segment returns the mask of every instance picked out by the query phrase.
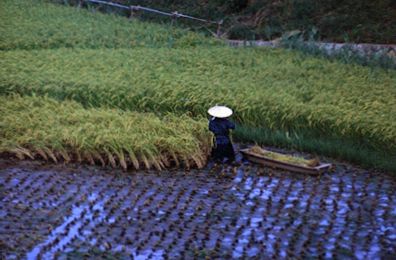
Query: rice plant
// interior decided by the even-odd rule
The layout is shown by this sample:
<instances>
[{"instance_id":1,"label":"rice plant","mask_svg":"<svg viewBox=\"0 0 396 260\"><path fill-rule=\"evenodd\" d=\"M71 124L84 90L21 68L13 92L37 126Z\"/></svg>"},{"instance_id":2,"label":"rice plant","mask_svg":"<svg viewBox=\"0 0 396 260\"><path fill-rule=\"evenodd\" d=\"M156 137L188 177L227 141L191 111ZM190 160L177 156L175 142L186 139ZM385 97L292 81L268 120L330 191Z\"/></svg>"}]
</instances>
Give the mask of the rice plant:
<instances>
[{"instance_id":1,"label":"rice plant","mask_svg":"<svg viewBox=\"0 0 396 260\"><path fill-rule=\"evenodd\" d=\"M22 97L13 95L12 97L0 97L0 154L10 153L21 159L41 159L55 162L83 162L92 164L109 165L114 167L141 169L149 169L153 168L160 170L175 165L187 168L194 167L202 168L205 164L211 145L211 136L206 127L206 120L194 120L186 116L178 116L168 115L161 118L149 113L126 112L114 109L85 109L78 103L71 101L60 102L44 97Z\"/></svg>"},{"instance_id":2,"label":"rice plant","mask_svg":"<svg viewBox=\"0 0 396 260\"><path fill-rule=\"evenodd\" d=\"M67 47L94 48L125 48L166 46L171 47L188 47L200 45L219 45L220 41L189 31L169 26L140 22L136 20L130 20L114 15L107 15L99 13L93 13L85 9L79 9L49 3L41 0L1 0L0 5L0 50L21 49L34 49Z\"/></svg>"},{"instance_id":3,"label":"rice plant","mask_svg":"<svg viewBox=\"0 0 396 260\"><path fill-rule=\"evenodd\" d=\"M306 141L313 137L317 140L349 140L343 145L364 148L368 153L355 149L352 156L351 147L347 147L341 152L334 152L334 145L325 153L360 162L367 159L371 165L378 165L376 154L396 155L396 74L394 70L370 68L312 57L288 50L249 49L233 49L223 46L215 40L176 28L128 20L124 18L55 5L42 1L3 0L0 4L0 95L11 95L15 94L45 96L59 100L75 100L89 111L91 118L95 111L106 113L115 109L116 113L143 112L154 112L161 118L169 113L192 116L198 119L206 115L207 108L215 104L226 104L235 110L234 120L247 129L264 129L270 133L280 132L285 133L285 141L293 140L311 151L323 151L319 143ZM162 167L161 163L152 162L154 157L144 153L138 156L119 152L117 161L113 158L120 147L108 147L106 142L104 154L98 154L97 146L90 157L74 151L71 158L117 165L127 158L134 167ZM174 164L202 164L198 157L190 158L189 154L196 154L189 148L180 153L176 152L189 139L175 134L170 139L169 152ZM60 153L51 153L41 150L30 152L39 157L59 160ZM156 139L148 139L144 147L159 157ZM249 135L242 131L247 139L254 142L263 138L257 135ZM394 165L387 164L386 168L394 169ZM304 139L299 139L299 133L304 133ZM65 160L71 156L63 152ZM8 142L5 136L2 145ZM173 118L177 122L176 116L165 116ZM109 139L113 135L107 132ZM35 135L30 140L40 137Z\"/></svg>"},{"instance_id":4,"label":"rice plant","mask_svg":"<svg viewBox=\"0 0 396 260\"><path fill-rule=\"evenodd\" d=\"M34 51L10 51L0 53L0 94L13 93L47 95L60 100L72 99L88 107L106 107L145 112L166 113L170 112L178 114L188 113L193 116L205 116L207 108L215 104L226 104L235 110L234 119L242 125L292 132L309 129L318 136L335 136L347 138L376 150L396 151L396 74L393 70L372 69L356 65L350 65L304 56L291 51L255 49L202 48L193 49L172 49L70 50L66 49Z\"/></svg>"}]
</instances>

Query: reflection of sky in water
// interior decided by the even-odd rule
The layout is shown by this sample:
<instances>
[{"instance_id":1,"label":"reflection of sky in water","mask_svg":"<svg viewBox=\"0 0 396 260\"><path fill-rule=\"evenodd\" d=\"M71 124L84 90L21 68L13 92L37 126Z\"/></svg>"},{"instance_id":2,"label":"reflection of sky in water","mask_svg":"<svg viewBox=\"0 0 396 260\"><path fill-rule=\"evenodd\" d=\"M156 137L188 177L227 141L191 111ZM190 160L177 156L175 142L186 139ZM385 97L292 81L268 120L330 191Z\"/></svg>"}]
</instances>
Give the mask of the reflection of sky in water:
<instances>
[{"instance_id":1,"label":"reflection of sky in water","mask_svg":"<svg viewBox=\"0 0 396 260\"><path fill-rule=\"evenodd\" d=\"M70 243L72 239L78 238L84 240L84 234L79 235L78 230L81 226L84 220L90 220L90 227L93 228L97 224L103 221L105 217L103 206L107 199L107 198L98 202L93 205L92 209L91 211L88 204L77 206L73 206L70 216L66 217L61 225L54 229L44 242L38 245L31 250L27 255L27 259L36 259L38 255L43 247L50 244L54 244L50 251L46 252L43 256L46 260L54 257L55 252L60 251L64 249L66 245ZM98 195L93 193L88 196L88 202L93 202L97 199ZM93 219L93 211L98 211L99 214L97 218ZM83 211L85 214L83 218L81 218ZM96 240L92 240L93 244L95 244ZM87 232L85 234L91 234Z\"/></svg>"},{"instance_id":2,"label":"reflection of sky in water","mask_svg":"<svg viewBox=\"0 0 396 260\"><path fill-rule=\"evenodd\" d=\"M378 184L365 186L363 181L351 186L352 178L345 178L342 182L333 176L327 176L331 181L326 188L325 194L321 190L325 185L303 181L302 178L246 175L238 173L227 188L225 195L241 205L235 212L221 216L225 223L229 223L232 216L236 216L236 227L232 227L228 232L222 231L221 238L222 250L231 250L233 257L253 257L265 250L265 256L288 257L287 249L292 243L299 251L302 246L292 240L288 230L302 226L296 239L300 240L312 236L316 238L326 234L325 242L321 241L325 258L334 258L334 252L340 247L357 259L377 259L381 252L381 238L396 243L396 228L386 215L396 217L396 207L389 207L396 202L396 194L378 194ZM104 241L97 240L94 236L96 226L101 223L108 225L118 223L120 217L118 213L105 213L104 206L110 195L102 197L96 193L90 193L87 197L88 204L73 206L70 215L41 243L33 248L27 255L27 259L35 259L44 247L43 258L53 258L57 251L71 250L74 240L84 241L105 251ZM116 243L110 240L112 251L126 253L137 259L160 259L164 257L165 250L151 250L150 243L143 249ZM195 188L199 198L199 203L206 205L193 221L199 225L205 225L205 216L213 214L204 208L212 204L217 195L210 186L200 186ZM135 214L147 211L142 202L152 195L165 200L164 195L158 195L156 190L148 190L131 209L133 216L124 216L131 224L138 220ZM372 223L351 223L351 214L362 212L370 215ZM193 219L198 204L195 200L180 216L185 219ZM160 221L167 212L167 206L155 209L155 220ZM314 242L306 247L307 252L313 256L321 254ZM375 207L368 201L362 203L358 198L364 194L375 199ZM354 236L355 229L363 242L357 241L352 253L351 241L357 240ZM55 206L59 201L51 201L47 203L37 202L42 207L49 205ZM216 244L212 237L206 243L210 248ZM168 221L176 221L177 214L173 211ZM127 197L128 189L121 189L119 194ZM224 230L224 223L216 223L216 228ZM20 181L14 178L10 184L16 186ZM89 220L89 224L80 230L85 220ZM187 196L179 200L179 204L184 204ZM369 213L364 203L373 208ZM15 203L20 203L20 199L14 198ZM281 202L283 206L280 209L276 208ZM121 208L129 206L123 202ZM205 198L211 198L209 203ZM239 228L238 235L234 235ZM210 221L216 218L209 217ZM311 231L313 225L316 229Z\"/></svg>"},{"instance_id":3,"label":"reflection of sky in water","mask_svg":"<svg viewBox=\"0 0 396 260\"><path fill-rule=\"evenodd\" d=\"M32 249L27 255L27 259L37 259L38 255L43 247L51 243L54 243L61 233L66 233L66 235L60 240L56 243L56 245L51 248L51 251L46 253L44 257L50 258L54 251L61 249L65 245L70 242L71 238L75 237L77 234L77 230L81 224L78 222L73 225L72 222L77 220L81 215L85 207L81 206L79 207L73 207L71 216L67 217L63 223L59 226L53 230L44 243L40 244ZM71 225L68 232L66 231L66 227Z\"/></svg>"}]
</instances>

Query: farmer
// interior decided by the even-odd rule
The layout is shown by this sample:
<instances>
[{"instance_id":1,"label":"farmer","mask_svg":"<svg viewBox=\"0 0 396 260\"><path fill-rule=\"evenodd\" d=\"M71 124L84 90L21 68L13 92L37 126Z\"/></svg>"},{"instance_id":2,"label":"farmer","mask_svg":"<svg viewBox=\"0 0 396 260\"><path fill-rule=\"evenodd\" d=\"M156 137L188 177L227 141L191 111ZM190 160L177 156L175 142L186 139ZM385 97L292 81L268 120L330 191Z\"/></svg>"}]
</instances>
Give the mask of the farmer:
<instances>
[{"instance_id":1,"label":"farmer","mask_svg":"<svg viewBox=\"0 0 396 260\"><path fill-rule=\"evenodd\" d=\"M215 137L215 144L212 150L212 157L216 160L224 161L222 160L227 159L230 161L234 161L235 157L234 150L229 135L229 129L235 129L235 124L228 120L228 117L232 115L232 110L225 106L218 106L216 105L208 110L208 112L212 117L209 122L209 130L214 133Z\"/></svg>"}]
</instances>

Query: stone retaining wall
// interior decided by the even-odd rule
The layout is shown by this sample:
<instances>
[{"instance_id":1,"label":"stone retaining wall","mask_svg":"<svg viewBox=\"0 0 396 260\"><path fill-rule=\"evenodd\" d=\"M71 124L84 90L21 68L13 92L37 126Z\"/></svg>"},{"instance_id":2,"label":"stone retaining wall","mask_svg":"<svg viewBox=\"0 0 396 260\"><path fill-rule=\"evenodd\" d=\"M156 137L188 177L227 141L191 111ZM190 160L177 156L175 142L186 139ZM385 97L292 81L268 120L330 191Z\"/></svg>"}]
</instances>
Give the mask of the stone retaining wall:
<instances>
[{"instance_id":1,"label":"stone retaining wall","mask_svg":"<svg viewBox=\"0 0 396 260\"><path fill-rule=\"evenodd\" d=\"M339 52L342 50L349 50L358 55L365 56L372 56L378 54L385 54L390 57L396 60L396 45L380 44L369 44L361 43L363 44L341 43L315 42L304 42L308 45L312 44L319 48L323 50L328 54L334 54ZM231 40L227 40L227 44L232 47L271 47L275 48L277 47L281 47L281 40L267 41L253 41Z\"/></svg>"}]
</instances>

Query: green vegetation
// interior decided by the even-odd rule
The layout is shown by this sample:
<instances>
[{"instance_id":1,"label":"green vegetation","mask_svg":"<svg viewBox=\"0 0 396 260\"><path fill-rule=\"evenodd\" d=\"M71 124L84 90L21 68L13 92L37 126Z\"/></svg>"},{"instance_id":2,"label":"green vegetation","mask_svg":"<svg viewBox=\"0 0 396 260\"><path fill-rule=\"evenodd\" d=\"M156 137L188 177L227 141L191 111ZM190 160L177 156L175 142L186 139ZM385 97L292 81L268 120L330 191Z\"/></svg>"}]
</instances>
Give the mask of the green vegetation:
<instances>
[{"instance_id":1,"label":"green vegetation","mask_svg":"<svg viewBox=\"0 0 396 260\"><path fill-rule=\"evenodd\" d=\"M385 150L377 149L373 149L364 145L359 144L349 139L336 137L329 137L319 136L309 131L290 132L279 130L271 130L263 128L256 128L243 126L239 125L234 133L234 138L236 141L248 143L255 143L268 146L273 146L285 149L290 149L312 153L318 155L326 155L330 157L336 158L353 163L358 164L364 167L381 169L391 172L396 172L396 167L395 152L388 152Z\"/></svg>"},{"instance_id":2,"label":"green vegetation","mask_svg":"<svg viewBox=\"0 0 396 260\"><path fill-rule=\"evenodd\" d=\"M396 144L396 75L393 71L375 70L313 58L308 58L292 52L281 50L255 49L199 48L194 50L182 49L93 50L73 50L15 51L2 53L0 57L0 93L4 94L11 93L48 95L58 99L73 99L88 107L116 107L124 110L151 111L182 113L188 112L194 116L204 116L208 107L217 103L226 104L235 109L235 118L239 123L250 126L296 131L309 129L319 135L345 137L379 150L395 150Z\"/></svg>"},{"instance_id":3,"label":"green vegetation","mask_svg":"<svg viewBox=\"0 0 396 260\"><path fill-rule=\"evenodd\" d=\"M297 50L305 54L318 57L325 58L332 60L336 60L348 64L359 64L365 66L376 67L380 67L386 69L396 69L396 57L389 52L386 51L369 53L363 54L358 51L350 46L345 46L341 48L337 51L333 53L329 53L325 48L319 47L312 37L311 40L306 41L302 35L296 37L292 37L288 39L282 39L282 46L285 48Z\"/></svg>"},{"instance_id":4,"label":"green vegetation","mask_svg":"<svg viewBox=\"0 0 396 260\"><path fill-rule=\"evenodd\" d=\"M265 39L270 40L281 36L284 32L298 29L307 32L312 28L317 28L320 38L325 41L345 42L343 41L375 43L395 43L396 27L396 6L394 0L342 0L338 1L324 0L212 0L208 1L196 0L185 1L173 0L145 0L144 5L166 11L177 11L214 20L224 19L224 26L228 31L229 37L237 39ZM111 0L118 3L143 5L140 0ZM151 19L162 20L159 16L143 16ZM77 0L69 0L70 4ZM58 2L62 0L52 0Z\"/></svg>"},{"instance_id":5,"label":"green vegetation","mask_svg":"<svg viewBox=\"0 0 396 260\"><path fill-rule=\"evenodd\" d=\"M52 139L43 139L44 134L32 136L38 140L38 147L43 146L59 158L52 144L71 145L56 140L58 130L71 128L76 138L112 138L104 143L82 142L64 149L71 153L71 157L79 159L77 152L92 151L101 155L107 164L113 162L110 158L132 152L137 153L140 167L145 161L143 154L152 165L162 167L160 157L168 150L176 154L173 158L200 166L207 151L207 127L202 120L208 108L215 104L226 104L235 110L234 118L241 127L235 132L238 140L290 147L349 160L371 167L377 167L396 172L396 166L392 159L396 153L396 74L394 70L372 68L309 57L294 51L250 48L234 49L222 46L217 42L196 34L157 25L129 21L124 18L101 14L38 1L5 1L0 2L0 13L2 20L0 27L0 93L2 103L9 101L7 97L13 94L38 96L32 99L14 98L14 102L22 105L9 103L0 110L0 119L21 118L16 127L25 127L21 122L37 120L43 128L31 128L49 135ZM22 147L33 153L39 153L23 142L16 142L11 133L18 132L1 123L0 134L4 151ZM123 123L126 114L143 120L146 116L135 113L156 113L140 125L144 131L153 135L145 140L139 129L127 128ZM47 123L44 118L69 118L74 109L69 110L69 106L75 108L83 116L73 124ZM96 116L103 116L103 125L98 123L96 127L104 129L89 128L81 132L78 125L85 127ZM172 142L163 144L156 139L158 131L160 139L173 128ZM137 131L135 139L128 139L127 131ZM28 156L22 148L18 156ZM186 114L197 119L199 123L187 118ZM56 106L65 106L65 110L56 110ZM55 99L66 103L57 103L47 98ZM136 146L134 140L139 140L143 144ZM178 133L180 126L187 132ZM168 125L163 124L163 120L171 121ZM78 151L82 146L88 150ZM24 105L28 106L29 110L23 110ZM27 138L30 131L22 135ZM29 114L31 109L37 114ZM151 154L146 154L146 146ZM108 127L113 120L115 125Z\"/></svg>"},{"instance_id":6,"label":"green vegetation","mask_svg":"<svg viewBox=\"0 0 396 260\"><path fill-rule=\"evenodd\" d=\"M185 167L196 166L201 167L205 164L211 144L211 136L206 130L206 120L194 120L186 116L179 116L167 115L161 119L152 114L103 109L84 109L80 104L70 101L60 103L51 99L40 97L9 97L1 96L0 101L1 105L0 110L0 153L12 153L21 158L41 158L47 160L71 162L69 161L87 162L93 164L98 163L115 167L119 166L126 170L129 165L135 168L150 168L154 167L159 170L172 165L182 163Z\"/></svg>"},{"instance_id":7,"label":"green vegetation","mask_svg":"<svg viewBox=\"0 0 396 260\"><path fill-rule=\"evenodd\" d=\"M171 47L189 47L199 45L216 45L221 44L217 41L195 33L169 26L163 26L152 23L144 23L137 20L130 21L122 17L111 15L106 15L99 13L92 13L85 9L78 10L78 9L47 3L43 1L21 0L12 1L10 0L2 0L0 3L0 15L1 19L0 28L0 50L21 49L32 49L68 47L91 48L130 48L143 46L148 47L168 46Z\"/></svg>"}]
</instances>

